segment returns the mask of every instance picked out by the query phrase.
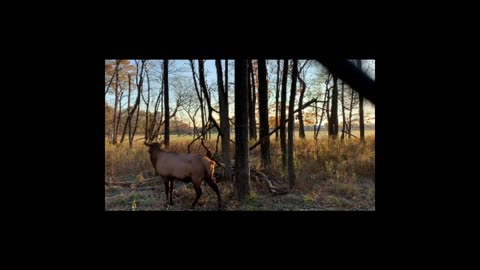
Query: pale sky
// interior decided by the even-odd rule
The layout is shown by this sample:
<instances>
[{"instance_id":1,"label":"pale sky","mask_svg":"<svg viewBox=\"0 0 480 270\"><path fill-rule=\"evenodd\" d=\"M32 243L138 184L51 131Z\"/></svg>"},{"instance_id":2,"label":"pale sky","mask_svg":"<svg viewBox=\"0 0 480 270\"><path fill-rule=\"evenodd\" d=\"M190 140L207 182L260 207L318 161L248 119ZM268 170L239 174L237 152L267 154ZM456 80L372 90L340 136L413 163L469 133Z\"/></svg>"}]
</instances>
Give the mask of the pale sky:
<instances>
[{"instance_id":1,"label":"pale sky","mask_svg":"<svg viewBox=\"0 0 480 270\"><path fill-rule=\"evenodd\" d=\"M188 60L170 60L169 70L170 106L174 106L176 96L175 91L176 82L182 81L184 88L191 86L191 91L195 92L193 85L192 73ZM318 85L313 81L319 77L321 66L315 61L311 61L305 68L306 70L306 79L307 87L304 102L308 101L318 93ZM206 60L205 65L206 81L207 87L212 89L212 94L213 98L212 103L213 106L218 104L217 83L216 69L214 60ZM277 60L267 60L267 75L269 79L269 89L270 93L269 104L275 103L276 77L276 72ZM234 66L234 60L229 60L229 102L230 106L229 111L230 117L234 115ZM363 70L371 77L375 80L375 60L364 60L362 62ZM149 73L151 82L151 88L156 97L161 85L157 82L153 82L154 77L161 72L156 69L150 69ZM365 113L374 119L375 111L374 105L365 101ZM111 106L114 102L114 98L113 94L107 94L106 100ZM188 117L185 112L179 111L179 119L186 121ZM126 93L122 103L122 108L126 108L127 100ZM288 79L287 90L289 94L291 82ZM145 111L145 105L141 99L141 109ZM222 73L225 68L225 60L222 60ZM321 83L320 87L323 94L325 83ZM148 60L154 62L158 66L161 60ZM198 61L196 61L196 73L198 74ZM147 87L145 78L144 85L145 92ZM296 94L296 101L298 102L299 93ZM274 116L274 110L268 113ZM135 64L134 60L130 60L131 64ZM376 122L372 118L369 122ZM297 87L301 86L297 81ZM342 114L339 108L339 116ZM283 60L280 65L283 67ZM136 90L133 95L136 97ZM323 96L320 100L323 100Z\"/></svg>"}]
</instances>

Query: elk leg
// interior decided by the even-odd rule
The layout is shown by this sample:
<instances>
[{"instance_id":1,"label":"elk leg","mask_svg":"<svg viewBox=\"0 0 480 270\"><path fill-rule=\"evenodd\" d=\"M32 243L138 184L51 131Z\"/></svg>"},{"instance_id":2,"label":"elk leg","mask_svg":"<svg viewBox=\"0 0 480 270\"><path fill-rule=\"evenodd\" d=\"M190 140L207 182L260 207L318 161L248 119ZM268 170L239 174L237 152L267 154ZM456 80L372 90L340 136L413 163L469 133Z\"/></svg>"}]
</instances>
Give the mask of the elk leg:
<instances>
[{"instance_id":1,"label":"elk leg","mask_svg":"<svg viewBox=\"0 0 480 270\"><path fill-rule=\"evenodd\" d=\"M218 207L220 210L221 206L221 198L218 186L217 185L214 181L210 179L208 180L206 179L207 184L213 189L217 196L218 202Z\"/></svg>"},{"instance_id":2,"label":"elk leg","mask_svg":"<svg viewBox=\"0 0 480 270\"><path fill-rule=\"evenodd\" d=\"M196 185L194 183L194 188L196 193L196 197L192 205L190 206L193 208L194 208L196 204L197 204L199 199L202 194L202 190L200 184Z\"/></svg>"},{"instance_id":3,"label":"elk leg","mask_svg":"<svg viewBox=\"0 0 480 270\"><path fill-rule=\"evenodd\" d=\"M168 201L169 185L169 180L168 178L164 178L165 191L166 197L166 207L168 207Z\"/></svg>"},{"instance_id":4,"label":"elk leg","mask_svg":"<svg viewBox=\"0 0 480 270\"><path fill-rule=\"evenodd\" d=\"M173 191L175 184L175 180L174 178L170 178L170 182L169 180L170 184L170 205L174 205L173 200Z\"/></svg>"}]
</instances>

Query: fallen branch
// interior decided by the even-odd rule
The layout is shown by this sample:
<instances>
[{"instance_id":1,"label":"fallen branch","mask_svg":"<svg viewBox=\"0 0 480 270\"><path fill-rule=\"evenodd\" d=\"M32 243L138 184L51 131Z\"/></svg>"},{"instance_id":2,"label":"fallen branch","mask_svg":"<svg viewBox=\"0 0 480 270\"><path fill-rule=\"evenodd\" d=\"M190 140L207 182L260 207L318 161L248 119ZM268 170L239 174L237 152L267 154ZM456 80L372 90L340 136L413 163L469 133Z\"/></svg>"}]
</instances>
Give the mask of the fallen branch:
<instances>
[{"instance_id":1,"label":"fallen branch","mask_svg":"<svg viewBox=\"0 0 480 270\"><path fill-rule=\"evenodd\" d=\"M273 194L271 195L281 195L289 193L289 191L287 190L281 189L273 185L271 180L269 180L267 176L264 173L251 169L251 176L252 176L258 181L259 179L263 179L266 182L270 192Z\"/></svg>"}]
</instances>

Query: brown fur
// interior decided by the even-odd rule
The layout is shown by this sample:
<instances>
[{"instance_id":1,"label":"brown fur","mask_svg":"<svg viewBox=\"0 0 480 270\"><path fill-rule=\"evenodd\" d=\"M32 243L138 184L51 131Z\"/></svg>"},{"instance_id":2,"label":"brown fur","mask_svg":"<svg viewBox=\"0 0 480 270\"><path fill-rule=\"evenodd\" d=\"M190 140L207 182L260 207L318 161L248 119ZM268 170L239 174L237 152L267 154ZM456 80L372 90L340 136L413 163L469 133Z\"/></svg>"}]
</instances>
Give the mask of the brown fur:
<instances>
[{"instance_id":1,"label":"brown fur","mask_svg":"<svg viewBox=\"0 0 480 270\"><path fill-rule=\"evenodd\" d=\"M157 174L161 176L165 181L169 181L171 186L169 186L170 192L170 204L173 204L171 193L172 195L174 180L181 180L187 182L192 182L197 194L197 197L192 206L194 206L198 201L198 199L202 193L201 188L201 183L205 180L217 194L220 208L221 201L219 192L214 180L214 176L215 162L208 158L199 154L187 154L164 151L161 147L161 143L152 143L150 144L145 142L144 144L149 147L150 158L153 166ZM168 192L167 194L167 201L168 199Z\"/></svg>"}]
</instances>

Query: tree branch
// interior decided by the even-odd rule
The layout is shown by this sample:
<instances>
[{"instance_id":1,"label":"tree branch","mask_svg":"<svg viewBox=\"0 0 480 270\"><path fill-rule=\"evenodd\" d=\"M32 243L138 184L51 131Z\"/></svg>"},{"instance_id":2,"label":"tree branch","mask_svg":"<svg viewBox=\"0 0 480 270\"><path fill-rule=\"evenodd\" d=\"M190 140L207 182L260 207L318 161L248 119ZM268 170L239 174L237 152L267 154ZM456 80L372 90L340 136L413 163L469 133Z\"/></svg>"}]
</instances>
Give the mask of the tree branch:
<instances>
[{"instance_id":1,"label":"tree branch","mask_svg":"<svg viewBox=\"0 0 480 270\"><path fill-rule=\"evenodd\" d=\"M340 130L346 134L350 135L356 138L358 138L358 137L350 133L345 130L346 131Z\"/></svg>"},{"instance_id":2,"label":"tree branch","mask_svg":"<svg viewBox=\"0 0 480 270\"><path fill-rule=\"evenodd\" d=\"M253 150L255 148L262 143L263 139L264 140L273 134L279 129L286 123L287 123L289 118L285 118L285 123L282 123L278 126L266 136L262 138L261 138L253 145L249 148L249 151ZM317 100L317 98L315 98L306 103L300 108L294 111L294 114L301 110L305 109L306 108Z\"/></svg>"},{"instance_id":3,"label":"tree branch","mask_svg":"<svg viewBox=\"0 0 480 270\"><path fill-rule=\"evenodd\" d=\"M187 146L187 150L189 154L190 152L190 146L197 140L204 136L208 131L214 127L215 126L211 124L209 128L208 126L208 129L205 130Z\"/></svg>"},{"instance_id":4,"label":"tree branch","mask_svg":"<svg viewBox=\"0 0 480 270\"><path fill-rule=\"evenodd\" d=\"M347 60L331 60L326 58L324 59L319 59L317 60L331 72L341 79L343 81L354 89L364 97L371 101L374 105L376 100L376 88L375 81L373 80L361 70L351 62Z\"/></svg>"}]
</instances>

